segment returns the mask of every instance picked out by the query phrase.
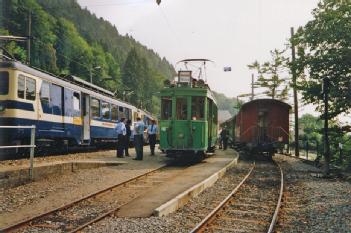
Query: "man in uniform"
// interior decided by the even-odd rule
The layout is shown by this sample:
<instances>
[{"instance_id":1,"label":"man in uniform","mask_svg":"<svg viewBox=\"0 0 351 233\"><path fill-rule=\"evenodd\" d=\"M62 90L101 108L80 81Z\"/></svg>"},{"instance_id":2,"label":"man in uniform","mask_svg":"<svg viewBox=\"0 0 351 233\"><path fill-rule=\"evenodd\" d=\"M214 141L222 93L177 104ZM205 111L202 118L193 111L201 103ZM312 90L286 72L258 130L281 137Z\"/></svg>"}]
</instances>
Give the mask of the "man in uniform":
<instances>
[{"instance_id":1,"label":"man in uniform","mask_svg":"<svg viewBox=\"0 0 351 233\"><path fill-rule=\"evenodd\" d=\"M151 155L155 155L154 150L155 152L156 138L156 137L158 129L156 123L155 119L154 121L153 119L151 122L151 125L149 125L147 130L148 136L150 147Z\"/></svg>"},{"instance_id":2,"label":"man in uniform","mask_svg":"<svg viewBox=\"0 0 351 233\"><path fill-rule=\"evenodd\" d=\"M142 160L143 158L143 137L145 126L143 122L140 117L138 117L134 127L134 144L136 152L136 158L133 159L135 160Z\"/></svg>"},{"instance_id":3,"label":"man in uniform","mask_svg":"<svg viewBox=\"0 0 351 233\"><path fill-rule=\"evenodd\" d=\"M118 122L116 126L117 136L117 157L124 158L123 153L125 146L126 129L125 124L125 118L121 118L119 122Z\"/></svg>"},{"instance_id":4,"label":"man in uniform","mask_svg":"<svg viewBox=\"0 0 351 233\"><path fill-rule=\"evenodd\" d=\"M220 137L222 142L223 148L223 150L226 150L228 145L228 137L229 133L227 129L225 128L227 127L223 127L222 131L220 133Z\"/></svg>"},{"instance_id":5,"label":"man in uniform","mask_svg":"<svg viewBox=\"0 0 351 233\"><path fill-rule=\"evenodd\" d=\"M126 126L125 124L126 130L125 145L125 156L129 156L127 157L131 156L129 154L129 148L131 133L131 129L130 124L131 126L131 121L129 118L126 122Z\"/></svg>"}]
</instances>

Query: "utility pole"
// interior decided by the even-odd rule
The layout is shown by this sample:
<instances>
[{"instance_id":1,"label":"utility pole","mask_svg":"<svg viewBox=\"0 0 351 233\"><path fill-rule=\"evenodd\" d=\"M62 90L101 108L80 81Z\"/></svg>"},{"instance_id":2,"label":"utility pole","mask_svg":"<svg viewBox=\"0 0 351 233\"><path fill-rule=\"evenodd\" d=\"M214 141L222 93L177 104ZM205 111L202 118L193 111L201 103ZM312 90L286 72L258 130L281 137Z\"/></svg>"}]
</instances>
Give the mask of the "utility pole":
<instances>
[{"instance_id":1,"label":"utility pole","mask_svg":"<svg viewBox=\"0 0 351 233\"><path fill-rule=\"evenodd\" d=\"M330 171L329 162L330 164L330 147L328 133L328 104L329 84L329 80L328 78L324 78L323 81L323 87L324 107L324 150L325 166L324 173L325 175L329 175Z\"/></svg>"},{"instance_id":2,"label":"utility pole","mask_svg":"<svg viewBox=\"0 0 351 233\"><path fill-rule=\"evenodd\" d=\"M252 74L251 90L251 100L255 99L254 98L254 74Z\"/></svg>"},{"instance_id":3,"label":"utility pole","mask_svg":"<svg viewBox=\"0 0 351 233\"><path fill-rule=\"evenodd\" d=\"M299 136L298 125L299 127L298 120L298 102L297 97L296 82L296 78L295 57L295 46L293 42L292 42L291 46L292 52L292 74L293 86L294 104L294 110L295 126L294 130L295 134L295 156L298 157L299 157ZM293 38L294 34L294 29L295 28L291 27L291 39Z\"/></svg>"},{"instance_id":4,"label":"utility pole","mask_svg":"<svg viewBox=\"0 0 351 233\"><path fill-rule=\"evenodd\" d=\"M27 44L27 64L30 65L31 59L31 10L29 10L28 17L28 33L27 37L28 35Z\"/></svg>"}]
</instances>

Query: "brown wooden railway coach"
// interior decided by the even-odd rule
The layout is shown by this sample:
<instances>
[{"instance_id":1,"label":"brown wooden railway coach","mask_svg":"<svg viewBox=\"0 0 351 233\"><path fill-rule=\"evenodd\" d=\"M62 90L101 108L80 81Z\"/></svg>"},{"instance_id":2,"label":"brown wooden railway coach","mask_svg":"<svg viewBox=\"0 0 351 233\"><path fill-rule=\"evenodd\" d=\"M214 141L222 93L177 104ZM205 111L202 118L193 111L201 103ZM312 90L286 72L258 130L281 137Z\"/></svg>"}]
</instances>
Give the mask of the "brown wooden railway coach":
<instances>
[{"instance_id":1,"label":"brown wooden railway coach","mask_svg":"<svg viewBox=\"0 0 351 233\"><path fill-rule=\"evenodd\" d=\"M245 144L248 149L252 152L266 154L270 156L274 155L277 149L282 148L289 143L289 114L291 107L290 105L281 101L273 99L257 99L246 103L242 106L236 118L236 141Z\"/></svg>"}]
</instances>

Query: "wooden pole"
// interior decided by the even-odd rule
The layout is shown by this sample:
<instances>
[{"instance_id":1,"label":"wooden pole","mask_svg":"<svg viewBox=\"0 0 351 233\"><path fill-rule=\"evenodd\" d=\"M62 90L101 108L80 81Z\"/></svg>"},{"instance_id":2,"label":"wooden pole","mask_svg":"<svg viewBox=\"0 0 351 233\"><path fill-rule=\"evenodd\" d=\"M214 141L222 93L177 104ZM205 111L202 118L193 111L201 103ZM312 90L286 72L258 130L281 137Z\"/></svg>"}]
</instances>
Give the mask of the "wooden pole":
<instances>
[{"instance_id":1,"label":"wooden pole","mask_svg":"<svg viewBox=\"0 0 351 233\"><path fill-rule=\"evenodd\" d=\"M295 58L295 46L292 41L291 47L292 51L292 74L293 86L294 104L294 111L295 125L294 129L295 135L294 137L295 141L295 156L298 157L299 157L299 133L298 129L299 125L298 114L298 102L297 98L296 81L296 77ZM295 28L291 27L291 38L293 38L294 34L294 29Z\"/></svg>"},{"instance_id":2,"label":"wooden pole","mask_svg":"<svg viewBox=\"0 0 351 233\"><path fill-rule=\"evenodd\" d=\"M28 16L28 32L27 47L27 61L28 65L30 65L31 59L31 22L32 24L31 15L31 11L29 11Z\"/></svg>"}]
</instances>

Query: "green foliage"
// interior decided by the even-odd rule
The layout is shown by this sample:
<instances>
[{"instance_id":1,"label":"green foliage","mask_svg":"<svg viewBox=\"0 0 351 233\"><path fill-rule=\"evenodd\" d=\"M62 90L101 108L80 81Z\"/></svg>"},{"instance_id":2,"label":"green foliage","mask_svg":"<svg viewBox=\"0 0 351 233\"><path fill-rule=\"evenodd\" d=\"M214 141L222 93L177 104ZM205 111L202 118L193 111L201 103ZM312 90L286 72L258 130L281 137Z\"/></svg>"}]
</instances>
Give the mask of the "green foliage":
<instances>
[{"instance_id":1,"label":"green foliage","mask_svg":"<svg viewBox=\"0 0 351 233\"><path fill-rule=\"evenodd\" d=\"M238 106L237 99L235 98L229 98L223 94L221 93L213 92L215 96L217 103L218 109L221 110L226 110L230 112L233 117L238 111L237 104Z\"/></svg>"},{"instance_id":2,"label":"green foliage","mask_svg":"<svg viewBox=\"0 0 351 233\"><path fill-rule=\"evenodd\" d=\"M123 36L119 34L116 28L107 21L92 14L87 9L82 9L75 0L3 0L1 3L2 9L0 29L1 34L9 34L19 36L26 36L29 14L32 20L32 28L31 65L58 75L63 74L71 74L89 80L92 75L93 83L118 93L118 97L123 98L123 91L130 89L134 91L135 95L130 95L132 103L143 106L152 111L158 110L159 101L152 97L154 93L160 90L164 79L173 77L175 72L173 66L164 58L160 58L158 54L142 45L129 36ZM26 44L22 42L9 42L4 45L5 49L17 59L23 62L26 60Z\"/></svg>"},{"instance_id":3,"label":"green foliage","mask_svg":"<svg viewBox=\"0 0 351 233\"><path fill-rule=\"evenodd\" d=\"M299 74L298 86L302 93L305 101L317 105L317 110L323 111L322 78L330 78L330 90L329 99L330 111L328 116L330 119L342 113L349 113L351 106L351 16L351 6L350 1L323 0L319 3L317 8L312 11L314 19L308 22L304 27L299 29L292 41L298 48L298 56L295 63L290 65L295 66Z\"/></svg>"},{"instance_id":4,"label":"green foliage","mask_svg":"<svg viewBox=\"0 0 351 233\"><path fill-rule=\"evenodd\" d=\"M286 80L282 78L283 73L286 72L286 66L287 58L284 57L283 54L286 51L279 51L276 49L270 52L272 57L272 61L261 64L257 61L253 62L252 64L248 65L249 69L255 70L258 75L258 79L255 85L263 88L268 89L263 93L265 94L273 99L287 100L288 96L288 85L284 85ZM283 88L279 91L280 86Z\"/></svg>"}]
</instances>

